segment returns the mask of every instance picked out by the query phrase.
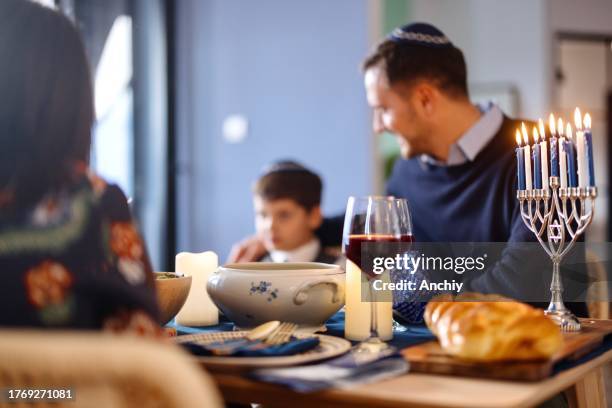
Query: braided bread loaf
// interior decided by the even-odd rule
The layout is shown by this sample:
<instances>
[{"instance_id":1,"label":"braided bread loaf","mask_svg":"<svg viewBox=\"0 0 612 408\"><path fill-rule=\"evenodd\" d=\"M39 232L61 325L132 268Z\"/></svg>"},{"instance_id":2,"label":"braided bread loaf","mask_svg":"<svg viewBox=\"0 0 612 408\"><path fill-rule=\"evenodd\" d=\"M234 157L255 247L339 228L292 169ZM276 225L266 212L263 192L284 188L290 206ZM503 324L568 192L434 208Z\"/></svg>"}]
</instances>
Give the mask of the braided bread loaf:
<instances>
[{"instance_id":1,"label":"braided bread loaf","mask_svg":"<svg viewBox=\"0 0 612 408\"><path fill-rule=\"evenodd\" d=\"M561 349L563 340L559 329L555 323L545 316L543 312L528 305L497 295L471 294L460 294L455 298L450 295L441 295L433 298L426 306L424 318L428 327L438 338L443 349L451 355L464 359L480 361L525 360L548 359Z\"/></svg>"}]
</instances>

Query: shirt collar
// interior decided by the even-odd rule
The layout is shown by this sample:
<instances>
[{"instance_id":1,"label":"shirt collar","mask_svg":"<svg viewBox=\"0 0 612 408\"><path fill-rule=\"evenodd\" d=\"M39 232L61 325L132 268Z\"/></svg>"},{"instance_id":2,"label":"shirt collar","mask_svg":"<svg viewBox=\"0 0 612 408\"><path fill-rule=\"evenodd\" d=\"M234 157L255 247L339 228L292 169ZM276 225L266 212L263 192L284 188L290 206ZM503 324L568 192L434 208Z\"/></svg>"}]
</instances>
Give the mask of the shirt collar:
<instances>
[{"instance_id":1,"label":"shirt collar","mask_svg":"<svg viewBox=\"0 0 612 408\"><path fill-rule=\"evenodd\" d=\"M311 262L315 260L321 248L320 241L315 238L307 243L291 251L271 251L270 256L273 262Z\"/></svg>"},{"instance_id":2,"label":"shirt collar","mask_svg":"<svg viewBox=\"0 0 612 408\"><path fill-rule=\"evenodd\" d=\"M503 121L503 114L500 108L495 104L491 102L481 105L476 105L482 114L479 120L470 128L450 147L448 158L446 162L438 160L428 155L421 155L421 159L424 163L439 166L455 166L474 160L479 153L485 148L499 130Z\"/></svg>"}]
</instances>

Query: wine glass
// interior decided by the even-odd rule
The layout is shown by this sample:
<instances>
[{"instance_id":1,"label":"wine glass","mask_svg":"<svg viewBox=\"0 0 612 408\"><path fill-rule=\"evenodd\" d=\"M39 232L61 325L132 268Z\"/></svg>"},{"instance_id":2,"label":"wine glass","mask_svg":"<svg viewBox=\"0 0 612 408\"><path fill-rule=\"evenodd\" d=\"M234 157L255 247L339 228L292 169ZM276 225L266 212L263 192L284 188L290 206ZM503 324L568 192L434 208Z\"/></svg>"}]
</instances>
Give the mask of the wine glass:
<instances>
[{"instance_id":1,"label":"wine glass","mask_svg":"<svg viewBox=\"0 0 612 408\"><path fill-rule=\"evenodd\" d=\"M399 224L400 242L404 243L405 248L402 247L402 250L409 250L408 244L414 241L412 230L412 226L411 215L408 200L404 198L396 198L395 203L397 207ZM407 328L401 324L394 318L393 321L393 332L403 332L407 331Z\"/></svg>"},{"instance_id":2,"label":"wine glass","mask_svg":"<svg viewBox=\"0 0 612 408\"><path fill-rule=\"evenodd\" d=\"M364 313L370 312L369 327L369 335L358 347L359 351L377 352L389 347L384 341L392 338L392 301L378 301L378 291L373 287L376 280L384 280L384 276L377 276L373 268L374 258L390 256L390 243L400 243L401 235L398 205L394 197L382 196L367 196L365 197L349 197L345 218L343 236L343 251L349 261L357 267L358 273L354 274L354 266L347 264L346 320L345 333L349 338L356 339L355 334L350 333L352 326L364 329ZM362 302L361 290L364 276L367 277L366 281L369 303ZM384 336L380 335L382 329Z\"/></svg>"}]
</instances>

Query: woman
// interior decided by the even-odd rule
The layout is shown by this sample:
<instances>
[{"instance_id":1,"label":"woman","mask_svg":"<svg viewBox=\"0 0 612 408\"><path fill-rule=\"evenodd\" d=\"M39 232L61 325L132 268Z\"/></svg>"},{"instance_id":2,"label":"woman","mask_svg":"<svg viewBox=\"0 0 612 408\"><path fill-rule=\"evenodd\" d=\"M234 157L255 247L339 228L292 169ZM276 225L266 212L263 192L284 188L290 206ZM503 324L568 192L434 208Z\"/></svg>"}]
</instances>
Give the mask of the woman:
<instances>
[{"instance_id":1,"label":"woman","mask_svg":"<svg viewBox=\"0 0 612 408\"><path fill-rule=\"evenodd\" d=\"M94 118L92 87L86 55L77 30L67 18L55 11L25 0L1 0L0 5L0 276L2 280L0 287L0 326L31 326L53 328L102 328L157 333L157 307L151 266L142 241L132 221L125 197L120 189L89 173L87 166L91 142L91 128Z\"/></svg>"}]
</instances>

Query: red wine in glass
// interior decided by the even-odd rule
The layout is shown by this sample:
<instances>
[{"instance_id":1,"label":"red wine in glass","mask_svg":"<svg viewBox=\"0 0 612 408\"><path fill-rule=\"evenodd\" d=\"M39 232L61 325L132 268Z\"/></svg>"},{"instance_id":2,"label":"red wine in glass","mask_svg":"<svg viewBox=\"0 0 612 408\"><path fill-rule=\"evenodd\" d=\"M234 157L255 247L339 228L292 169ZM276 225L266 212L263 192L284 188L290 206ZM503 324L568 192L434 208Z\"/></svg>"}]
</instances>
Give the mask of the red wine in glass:
<instances>
[{"instance_id":1,"label":"red wine in glass","mask_svg":"<svg viewBox=\"0 0 612 408\"><path fill-rule=\"evenodd\" d=\"M397 252L398 245L389 245L393 243L408 242L413 242L412 235L398 236L383 234L372 234L368 235L362 234L349 235L348 244L345 248L345 253L347 258L360 267L362 271L371 277L377 276L373 271L374 257L394 257ZM366 244L364 247L362 244Z\"/></svg>"}]
</instances>

